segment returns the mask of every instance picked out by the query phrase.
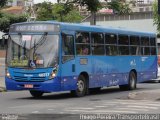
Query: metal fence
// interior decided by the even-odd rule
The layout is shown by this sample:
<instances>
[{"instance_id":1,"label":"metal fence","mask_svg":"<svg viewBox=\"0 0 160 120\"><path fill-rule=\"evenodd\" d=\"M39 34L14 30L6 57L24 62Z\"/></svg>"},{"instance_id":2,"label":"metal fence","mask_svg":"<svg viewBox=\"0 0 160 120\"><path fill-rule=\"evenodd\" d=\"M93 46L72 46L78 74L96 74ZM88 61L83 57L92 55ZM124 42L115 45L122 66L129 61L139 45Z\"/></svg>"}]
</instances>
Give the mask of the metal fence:
<instances>
[{"instance_id":1,"label":"metal fence","mask_svg":"<svg viewBox=\"0 0 160 120\"><path fill-rule=\"evenodd\" d=\"M130 20L145 19L152 19L153 17L153 13L151 12L137 12L139 13L134 13L121 15L115 14L97 14L96 17L96 21L111 21L126 20ZM89 22L91 18L89 15L88 17L83 20L83 22Z\"/></svg>"}]
</instances>

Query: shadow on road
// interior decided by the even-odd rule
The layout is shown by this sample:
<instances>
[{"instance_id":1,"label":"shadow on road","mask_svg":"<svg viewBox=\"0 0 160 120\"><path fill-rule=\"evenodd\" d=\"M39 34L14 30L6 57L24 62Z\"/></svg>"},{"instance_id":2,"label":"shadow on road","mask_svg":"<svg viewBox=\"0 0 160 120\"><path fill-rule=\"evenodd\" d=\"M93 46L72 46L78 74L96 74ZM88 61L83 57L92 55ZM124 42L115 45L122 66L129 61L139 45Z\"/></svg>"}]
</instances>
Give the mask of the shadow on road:
<instances>
[{"instance_id":1,"label":"shadow on road","mask_svg":"<svg viewBox=\"0 0 160 120\"><path fill-rule=\"evenodd\" d=\"M45 93L42 97L38 98L29 97L19 98L17 99L21 99L34 100L57 100L72 99L78 99L78 97L76 97L71 94L70 94L69 90L68 92L64 92L54 93L55 92L51 93ZM127 94L132 91L122 91L118 88L120 87L111 87L107 88L108 87L104 88L100 89L102 90L95 91L91 91L90 94L87 95L82 98L84 98L89 96L90 97L94 96L93 97L96 95L97 97L98 98L98 96L106 94L107 95L112 94L116 93L114 94L121 93L125 93ZM138 88L135 90L134 91L146 90L149 88ZM95 99L92 100L91 98L91 101L95 101L100 99ZM29 95L29 92L28 93Z\"/></svg>"}]
</instances>

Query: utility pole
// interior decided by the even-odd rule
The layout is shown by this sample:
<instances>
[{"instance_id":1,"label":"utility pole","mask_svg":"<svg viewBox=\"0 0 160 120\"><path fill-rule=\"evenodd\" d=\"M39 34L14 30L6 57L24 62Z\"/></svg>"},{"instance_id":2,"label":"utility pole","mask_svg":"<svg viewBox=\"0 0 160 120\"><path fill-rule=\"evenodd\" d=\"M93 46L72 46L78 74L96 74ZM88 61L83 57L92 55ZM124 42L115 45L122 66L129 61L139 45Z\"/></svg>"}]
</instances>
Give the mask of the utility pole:
<instances>
[{"instance_id":1,"label":"utility pole","mask_svg":"<svg viewBox=\"0 0 160 120\"><path fill-rule=\"evenodd\" d=\"M27 20L28 22L31 21L35 21L36 19L35 12L33 6L34 4L34 0L26 0L25 3L25 12L27 16Z\"/></svg>"}]
</instances>

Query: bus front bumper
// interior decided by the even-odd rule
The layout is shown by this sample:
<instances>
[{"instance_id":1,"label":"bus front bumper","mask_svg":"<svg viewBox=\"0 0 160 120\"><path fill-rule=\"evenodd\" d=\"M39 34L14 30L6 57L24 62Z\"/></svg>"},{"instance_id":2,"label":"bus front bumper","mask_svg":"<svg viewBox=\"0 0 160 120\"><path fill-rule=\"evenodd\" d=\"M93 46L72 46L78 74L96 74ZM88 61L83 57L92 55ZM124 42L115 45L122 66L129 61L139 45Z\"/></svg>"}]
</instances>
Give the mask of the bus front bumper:
<instances>
[{"instance_id":1,"label":"bus front bumper","mask_svg":"<svg viewBox=\"0 0 160 120\"><path fill-rule=\"evenodd\" d=\"M8 90L36 90L46 92L52 92L61 91L61 83L59 78L57 77L53 79L42 82L18 82L14 80L7 77L5 77L5 82L7 91Z\"/></svg>"}]
</instances>

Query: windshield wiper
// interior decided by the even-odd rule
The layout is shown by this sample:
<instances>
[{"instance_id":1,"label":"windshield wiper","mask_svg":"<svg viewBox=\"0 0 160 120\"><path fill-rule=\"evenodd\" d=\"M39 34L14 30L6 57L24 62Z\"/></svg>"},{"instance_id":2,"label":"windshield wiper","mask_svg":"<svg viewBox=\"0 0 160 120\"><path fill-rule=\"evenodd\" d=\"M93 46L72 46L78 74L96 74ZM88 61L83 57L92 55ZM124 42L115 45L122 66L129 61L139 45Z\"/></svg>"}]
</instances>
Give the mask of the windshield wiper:
<instances>
[{"instance_id":1,"label":"windshield wiper","mask_svg":"<svg viewBox=\"0 0 160 120\"><path fill-rule=\"evenodd\" d=\"M35 53L38 47L42 45L44 44L42 43L45 43L48 33L46 32L45 32L37 43L36 44L34 40L34 45L33 50L34 48L33 55L33 59L35 54Z\"/></svg>"},{"instance_id":2,"label":"windshield wiper","mask_svg":"<svg viewBox=\"0 0 160 120\"><path fill-rule=\"evenodd\" d=\"M42 34L42 36L38 42L36 44L34 40L34 51L37 51L35 50L39 47L37 46L41 46L46 40L48 33L46 31L43 36Z\"/></svg>"}]
</instances>

